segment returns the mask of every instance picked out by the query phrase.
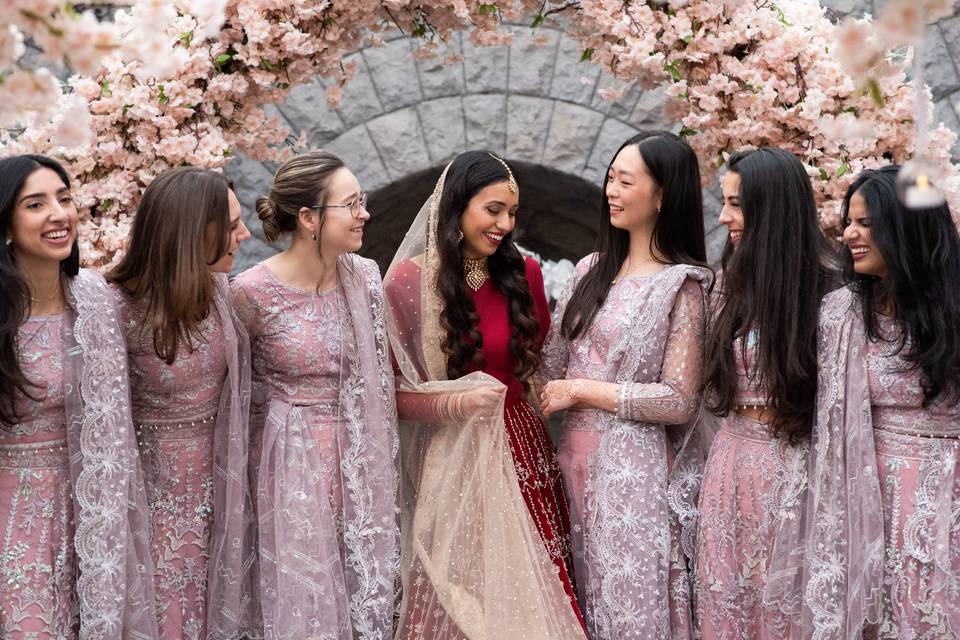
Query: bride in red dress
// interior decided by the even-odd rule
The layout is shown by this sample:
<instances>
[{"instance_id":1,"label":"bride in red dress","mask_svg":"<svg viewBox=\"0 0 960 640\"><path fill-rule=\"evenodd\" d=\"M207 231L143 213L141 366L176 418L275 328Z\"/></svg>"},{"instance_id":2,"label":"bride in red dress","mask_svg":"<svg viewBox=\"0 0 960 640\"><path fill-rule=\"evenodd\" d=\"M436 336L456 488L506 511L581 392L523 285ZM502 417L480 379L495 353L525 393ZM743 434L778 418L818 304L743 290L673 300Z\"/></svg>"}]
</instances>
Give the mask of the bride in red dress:
<instances>
[{"instance_id":1,"label":"bride in red dress","mask_svg":"<svg viewBox=\"0 0 960 640\"><path fill-rule=\"evenodd\" d=\"M547 427L525 398L549 324L549 314L539 265L522 257L512 241L520 190L507 163L490 153L475 151L461 154L447 167L398 251L385 279L390 339L400 374L397 403L401 424L402 495L401 506L403 600L397 638L440 640L483 637L584 638L582 617L574 595L567 503Z\"/></svg>"}]
</instances>

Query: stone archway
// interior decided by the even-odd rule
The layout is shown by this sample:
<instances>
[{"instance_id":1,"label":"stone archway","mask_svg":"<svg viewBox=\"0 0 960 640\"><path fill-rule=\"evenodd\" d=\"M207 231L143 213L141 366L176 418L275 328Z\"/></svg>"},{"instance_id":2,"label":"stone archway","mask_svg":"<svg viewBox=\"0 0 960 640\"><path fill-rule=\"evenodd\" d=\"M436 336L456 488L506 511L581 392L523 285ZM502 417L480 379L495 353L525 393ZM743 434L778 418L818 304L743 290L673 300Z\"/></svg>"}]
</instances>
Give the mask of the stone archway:
<instances>
[{"instance_id":1,"label":"stone archway","mask_svg":"<svg viewBox=\"0 0 960 640\"><path fill-rule=\"evenodd\" d=\"M600 189L595 185L580 178L539 165L514 160L513 166L516 179L522 185L516 231L514 237L517 243L551 260L565 259L575 261L592 250L599 221L597 217ZM438 166L406 176L371 193L368 208L373 214L366 227L364 244L361 254L376 261L384 273L418 211L432 191L444 167Z\"/></svg>"},{"instance_id":2,"label":"stone archway","mask_svg":"<svg viewBox=\"0 0 960 640\"><path fill-rule=\"evenodd\" d=\"M581 61L580 46L559 29L542 27L533 32L527 25L512 25L513 41L509 46L474 47L465 34L458 34L447 51L430 60L416 59L412 39L396 31L384 36L384 47L365 47L347 57L344 64L356 64L357 74L344 88L340 108L327 107L324 81L295 88L275 110L295 135L305 132L310 148L324 148L341 156L371 195L385 188L392 198L372 201L373 212L400 220L413 215L429 191L401 206L405 193L466 149L488 149L517 164L523 194L536 192L540 184L550 185L546 192L568 193L575 200L567 207L552 197L553 211L532 216L526 244L546 258L576 258L590 250L577 230L583 217L597 214L597 199L589 206L575 195L598 190L611 155L624 140L644 128L677 129L663 117L661 92L632 86L615 102L606 101L600 92L617 84L596 65ZM239 157L226 168L235 183L255 239L242 246L236 265L240 270L276 251L263 240L253 206L255 198L266 190L274 169L270 165ZM725 235L716 226L717 198L707 189L705 225L711 256L717 256ZM550 235L570 239L570 247L537 243L536 222L583 206L586 210L554 219ZM377 254L396 230L380 220L370 225L364 253ZM459 61L445 65L441 59L448 54L460 56ZM376 211L382 201L387 211Z\"/></svg>"}]
</instances>

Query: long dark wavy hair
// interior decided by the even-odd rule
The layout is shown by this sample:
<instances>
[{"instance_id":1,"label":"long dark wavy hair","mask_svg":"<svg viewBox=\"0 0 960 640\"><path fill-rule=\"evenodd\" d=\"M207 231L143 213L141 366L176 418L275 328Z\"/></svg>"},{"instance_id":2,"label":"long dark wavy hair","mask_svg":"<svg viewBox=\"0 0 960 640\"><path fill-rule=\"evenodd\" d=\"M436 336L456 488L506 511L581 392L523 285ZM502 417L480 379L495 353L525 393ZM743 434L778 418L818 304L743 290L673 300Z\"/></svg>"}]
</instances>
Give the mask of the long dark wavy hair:
<instances>
[{"instance_id":1,"label":"long dark wavy hair","mask_svg":"<svg viewBox=\"0 0 960 640\"><path fill-rule=\"evenodd\" d=\"M629 232L611 225L609 201L606 192L610 171L617 156L623 149L631 145L637 145L647 171L661 192L661 207L656 219L651 239L653 254L662 256L665 264L683 264L706 266L706 254L703 227L702 191L698 161L695 153L689 145L678 137L666 131L646 131L631 137L614 154L605 176L600 211L600 227L596 242L597 260L589 271L578 283L569 300L561 324L561 332L567 339L574 339L590 327L598 311L605 301L613 281L627 257L629 250Z\"/></svg>"},{"instance_id":2,"label":"long dark wavy hair","mask_svg":"<svg viewBox=\"0 0 960 640\"><path fill-rule=\"evenodd\" d=\"M31 390L39 388L24 375L17 353L17 332L30 313L30 291L26 280L16 265L16 247L7 242L12 229L14 212L20 195L28 178L36 171L45 168L55 172L66 187L70 188L70 181L66 172L58 162L48 157L37 155L17 155L0 160L0 424L6 430L18 423L19 417L16 411L16 398L19 393L33 400L38 400ZM60 263L61 272L68 277L76 276L79 270L79 249L76 240L69 256Z\"/></svg>"},{"instance_id":3,"label":"long dark wavy hair","mask_svg":"<svg viewBox=\"0 0 960 640\"><path fill-rule=\"evenodd\" d=\"M194 167L178 167L164 172L155 178L143 193L132 227L126 254L106 278L121 287L134 300L142 302L145 307L141 335L151 335L155 354L168 365L174 363L181 346L192 352L196 343L202 340L200 324L207 316L213 302L215 282L208 268L229 251L229 181L219 173Z\"/></svg>"},{"instance_id":4,"label":"long dark wavy hair","mask_svg":"<svg viewBox=\"0 0 960 640\"><path fill-rule=\"evenodd\" d=\"M503 164L485 151L469 151L458 156L448 168L440 201L437 225L437 243L441 266L439 273L439 291L444 305L439 322L445 333L440 346L447 357L447 373L449 380L461 377L473 367L482 368L485 364L482 354L483 339L479 329L479 316L465 285L461 242L459 238L460 220L471 198L488 185L506 181L509 177ZM511 328L510 351L516 363L516 375L526 389L540 359L537 341L539 326L525 273L525 261L512 240L511 233L505 235L495 253L488 258L487 265L492 284L507 300Z\"/></svg>"},{"instance_id":5,"label":"long dark wavy hair","mask_svg":"<svg viewBox=\"0 0 960 640\"><path fill-rule=\"evenodd\" d=\"M881 339L877 316L889 302L902 333L898 337L898 350L912 367L920 370L925 407L940 397L953 404L960 399L960 237L946 204L934 208L908 209L897 198L896 177L900 167L893 165L862 173L849 188L842 203L843 222L847 225L850 199L857 192L864 198L869 219L870 236L887 265L887 276L883 279L854 272L851 253L844 248L842 255L844 279L859 296L868 334L873 339Z\"/></svg>"},{"instance_id":6,"label":"long dark wavy hair","mask_svg":"<svg viewBox=\"0 0 960 640\"><path fill-rule=\"evenodd\" d=\"M718 308L708 334L705 357L704 384L709 410L725 416L733 407L737 385L734 340L741 337L741 357L745 358L750 334L754 337L753 383L767 392L767 405L774 413L769 425L771 435L796 443L807 437L812 429L817 383L817 325L820 300L837 278L831 270L831 250L820 229L812 186L803 165L795 155L775 147L737 152L728 161L729 170L740 176L739 195L744 224L741 239L735 252L729 241L722 256L722 290Z\"/></svg>"}]
</instances>

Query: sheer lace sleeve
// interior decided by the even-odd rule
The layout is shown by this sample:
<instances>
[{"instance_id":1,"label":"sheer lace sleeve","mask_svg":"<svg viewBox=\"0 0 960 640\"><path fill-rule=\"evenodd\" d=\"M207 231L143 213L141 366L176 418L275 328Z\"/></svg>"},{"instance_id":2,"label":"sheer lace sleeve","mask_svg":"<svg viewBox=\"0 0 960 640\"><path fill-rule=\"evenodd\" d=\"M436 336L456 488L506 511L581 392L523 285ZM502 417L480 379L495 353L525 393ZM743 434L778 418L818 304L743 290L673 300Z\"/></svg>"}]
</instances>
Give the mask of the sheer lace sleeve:
<instances>
[{"instance_id":1,"label":"sheer lace sleeve","mask_svg":"<svg viewBox=\"0 0 960 640\"><path fill-rule=\"evenodd\" d=\"M550 381L564 378L569 358L569 341L561 335L562 320L569 300L578 282L592 264L594 253L580 261L568 280L561 295L556 304L541 353L541 361L533 383L538 389Z\"/></svg>"},{"instance_id":2,"label":"sheer lace sleeve","mask_svg":"<svg viewBox=\"0 0 960 640\"><path fill-rule=\"evenodd\" d=\"M230 290L234 311L238 319L242 322L251 338L258 335L258 312L254 301L250 296L241 282L234 280L230 284Z\"/></svg>"},{"instance_id":3,"label":"sheer lace sleeve","mask_svg":"<svg viewBox=\"0 0 960 640\"><path fill-rule=\"evenodd\" d=\"M617 396L617 412L623 419L668 424L681 424L691 419L697 411L699 378L702 358L705 314L705 304L699 283L689 278L681 288L674 302L663 364L659 383L642 383L626 382L620 384Z\"/></svg>"}]
</instances>

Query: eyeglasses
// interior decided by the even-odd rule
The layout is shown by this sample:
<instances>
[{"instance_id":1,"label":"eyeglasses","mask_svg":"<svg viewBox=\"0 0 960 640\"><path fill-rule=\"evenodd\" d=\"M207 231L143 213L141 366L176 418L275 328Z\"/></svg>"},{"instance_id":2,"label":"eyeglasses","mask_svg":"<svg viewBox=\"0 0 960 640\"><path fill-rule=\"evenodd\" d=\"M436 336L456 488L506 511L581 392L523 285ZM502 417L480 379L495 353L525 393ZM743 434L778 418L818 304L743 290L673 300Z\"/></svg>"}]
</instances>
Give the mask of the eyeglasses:
<instances>
[{"instance_id":1,"label":"eyeglasses","mask_svg":"<svg viewBox=\"0 0 960 640\"><path fill-rule=\"evenodd\" d=\"M334 204L316 205L309 207L312 209L321 210L325 208L347 208L353 218L358 219L362 216L362 212L366 210L367 200L367 193L361 192L359 196L355 198L346 204L332 205Z\"/></svg>"}]
</instances>

